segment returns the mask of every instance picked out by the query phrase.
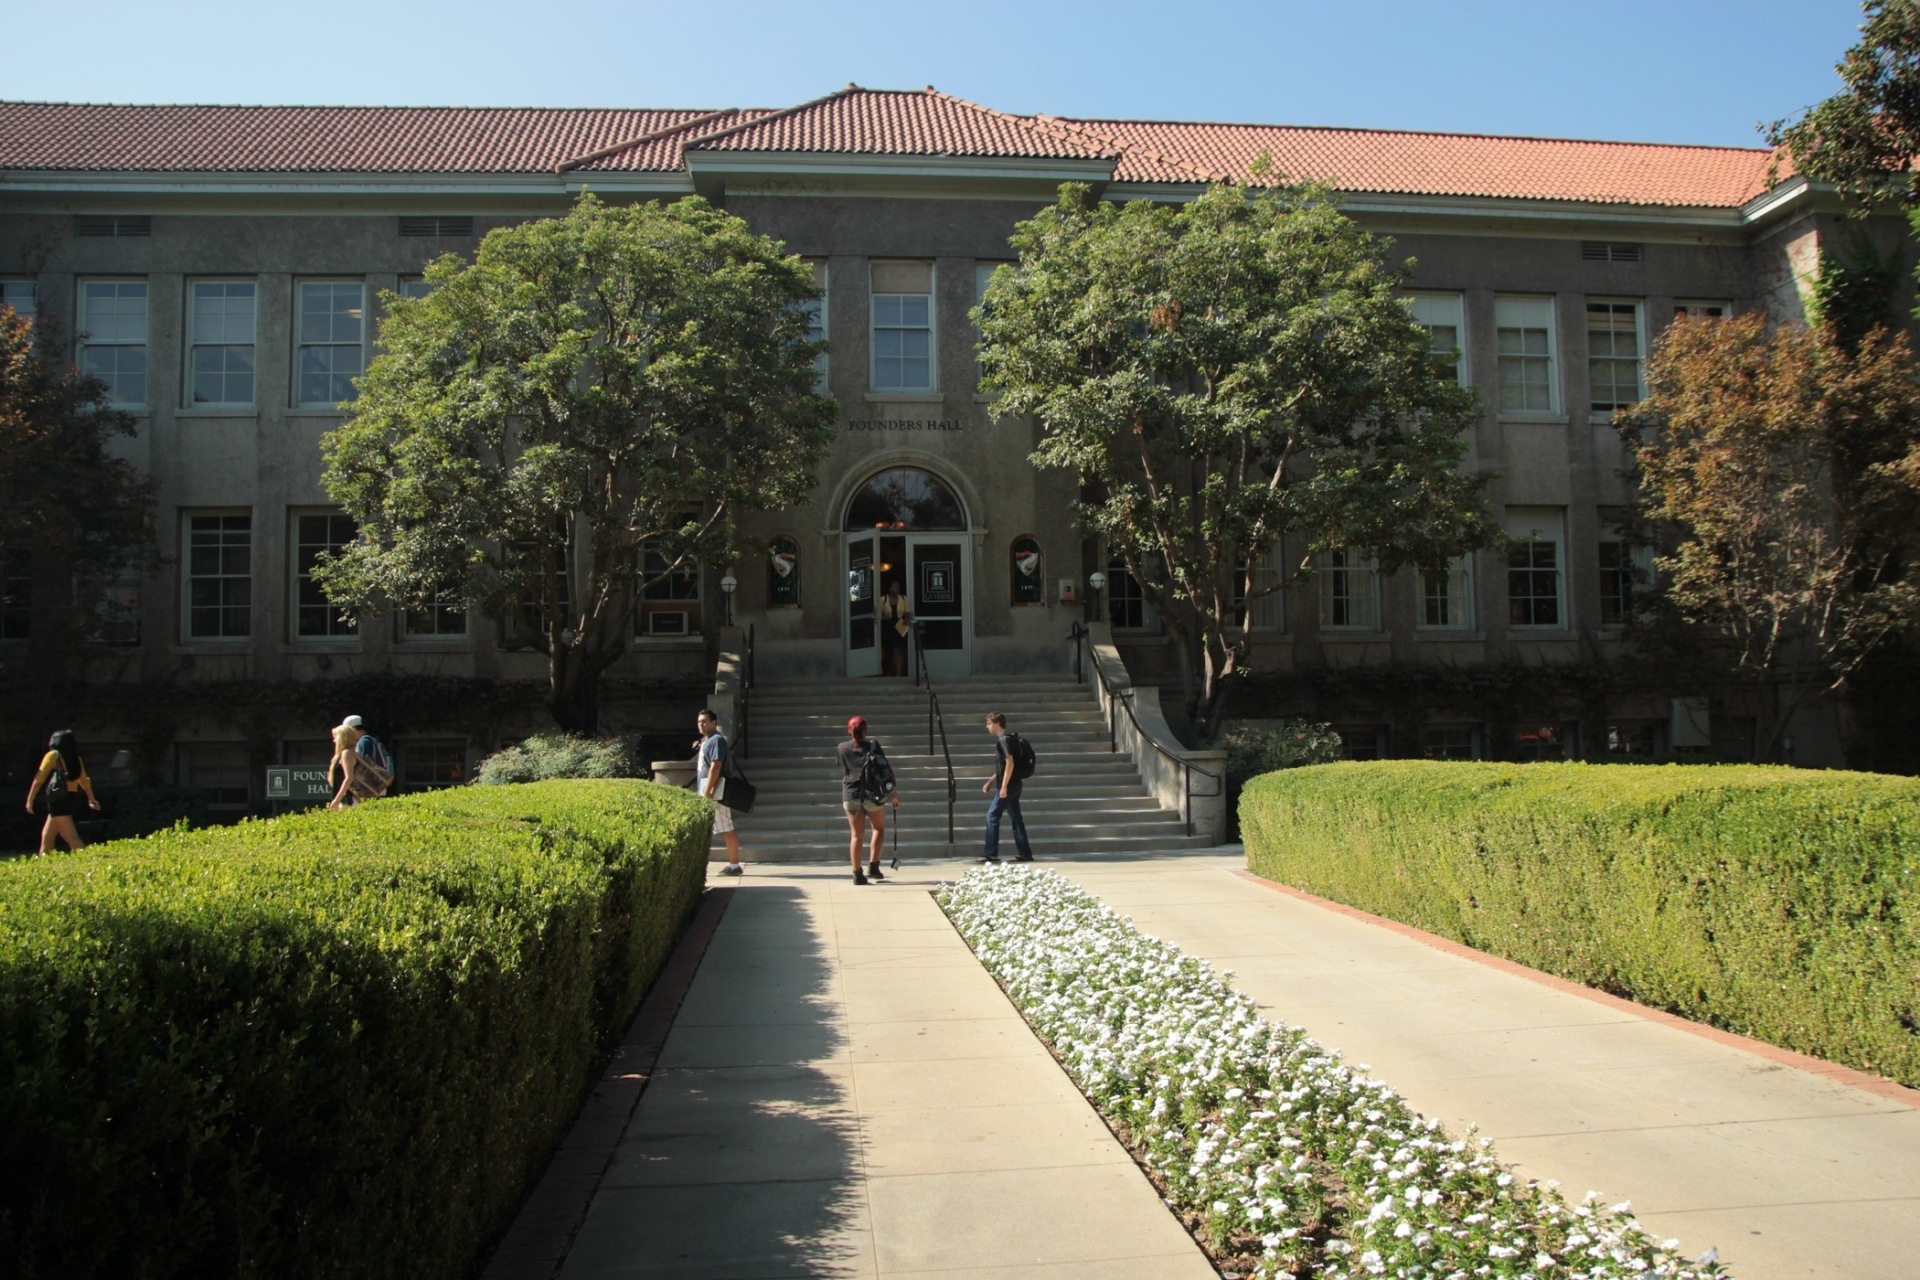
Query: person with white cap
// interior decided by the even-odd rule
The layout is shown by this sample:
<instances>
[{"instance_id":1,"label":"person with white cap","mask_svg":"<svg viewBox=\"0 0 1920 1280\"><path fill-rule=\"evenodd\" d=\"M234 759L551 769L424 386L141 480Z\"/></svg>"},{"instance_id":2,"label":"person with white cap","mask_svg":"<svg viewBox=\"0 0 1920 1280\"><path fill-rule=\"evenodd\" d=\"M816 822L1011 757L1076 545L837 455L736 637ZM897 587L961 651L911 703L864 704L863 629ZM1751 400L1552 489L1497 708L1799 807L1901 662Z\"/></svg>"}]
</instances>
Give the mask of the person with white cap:
<instances>
[{"instance_id":1,"label":"person with white cap","mask_svg":"<svg viewBox=\"0 0 1920 1280\"><path fill-rule=\"evenodd\" d=\"M332 731L334 753L328 767L327 778L331 785L336 765L341 770L341 782L329 808L334 810L385 794L395 777L379 743L364 732L362 716L349 714ZM371 746L371 750L361 749L363 740Z\"/></svg>"}]
</instances>

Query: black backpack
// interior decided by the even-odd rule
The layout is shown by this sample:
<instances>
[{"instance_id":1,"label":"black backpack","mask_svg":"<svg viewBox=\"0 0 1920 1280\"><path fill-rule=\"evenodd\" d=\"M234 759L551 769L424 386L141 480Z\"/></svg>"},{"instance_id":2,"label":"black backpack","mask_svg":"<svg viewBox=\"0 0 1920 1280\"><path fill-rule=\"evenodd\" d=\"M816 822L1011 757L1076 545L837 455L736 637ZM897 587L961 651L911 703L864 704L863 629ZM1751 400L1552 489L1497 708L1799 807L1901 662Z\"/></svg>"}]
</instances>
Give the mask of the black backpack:
<instances>
[{"instance_id":1,"label":"black backpack","mask_svg":"<svg viewBox=\"0 0 1920 1280\"><path fill-rule=\"evenodd\" d=\"M1008 751L1014 763L1014 780L1025 780L1033 775L1037 766L1036 754L1030 742L1018 734L1010 732L1005 735Z\"/></svg>"},{"instance_id":2,"label":"black backpack","mask_svg":"<svg viewBox=\"0 0 1920 1280\"><path fill-rule=\"evenodd\" d=\"M879 743L874 740L868 740L860 775L854 789L857 799L867 803L883 803L895 792L897 785L894 773Z\"/></svg>"}]
</instances>

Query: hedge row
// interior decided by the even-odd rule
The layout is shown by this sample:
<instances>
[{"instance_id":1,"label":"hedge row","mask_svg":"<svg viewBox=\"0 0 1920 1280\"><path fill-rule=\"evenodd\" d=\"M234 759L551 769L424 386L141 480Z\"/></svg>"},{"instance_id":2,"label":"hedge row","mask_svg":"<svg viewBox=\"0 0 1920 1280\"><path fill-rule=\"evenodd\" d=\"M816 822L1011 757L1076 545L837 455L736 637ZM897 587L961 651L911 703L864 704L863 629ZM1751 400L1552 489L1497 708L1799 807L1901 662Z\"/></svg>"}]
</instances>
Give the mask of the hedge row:
<instances>
[{"instance_id":1,"label":"hedge row","mask_svg":"<svg viewBox=\"0 0 1920 1280\"><path fill-rule=\"evenodd\" d=\"M1396 761L1326 765L1265 775L1246 787L1239 810L1249 866L1258 874L1622 996L1789 1048L1920 1086L1920 780L1875 775L1750 766L1510 765Z\"/></svg>"},{"instance_id":2,"label":"hedge row","mask_svg":"<svg viewBox=\"0 0 1920 1280\"><path fill-rule=\"evenodd\" d=\"M460 1277L503 1225L578 1103L592 1065L628 1020L696 902L704 877L710 811L692 795L642 782L573 782L458 790L110 845L0 867L0 1255L10 1276Z\"/></svg>"}]
</instances>

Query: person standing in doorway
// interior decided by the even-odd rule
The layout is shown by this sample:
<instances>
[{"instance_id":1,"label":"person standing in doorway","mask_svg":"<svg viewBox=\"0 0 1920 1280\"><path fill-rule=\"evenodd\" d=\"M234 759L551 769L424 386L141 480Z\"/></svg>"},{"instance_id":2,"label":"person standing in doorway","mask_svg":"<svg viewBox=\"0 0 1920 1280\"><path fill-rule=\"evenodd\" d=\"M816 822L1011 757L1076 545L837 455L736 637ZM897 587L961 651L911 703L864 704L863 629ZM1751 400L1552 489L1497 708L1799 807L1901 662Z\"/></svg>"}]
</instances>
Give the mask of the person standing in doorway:
<instances>
[{"instance_id":1,"label":"person standing in doorway","mask_svg":"<svg viewBox=\"0 0 1920 1280\"><path fill-rule=\"evenodd\" d=\"M698 712L697 726L701 736L696 768L696 787L702 795L714 802L713 833L723 836L728 852L728 862L719 874L735 876L744 874L731 809L724 803L726 774L730 771L730 749L726 738L720 731L716 715L710 708Z\"/></svg>"},{"instance_id":2,"label":"person standing in doorway","mask_svg":"<svg viewBox=\"0 0 1920 1280\"><path fill-rule=\"evenodd\" d=\"M1033 857L1020 804L1022 781L1017 775L1017 766L1004 713L993 712L986 715L985 726L995 739L996 763L994 776L983 784L982 792L992 797L987 811L984 850L979 862L997 864L1000 825L1003 813L1009 820L1017 850L1016 862L1031 862Z\"/></svg>"},{"instance_id":3,"label":"person standing in doorway","mask_svg":"<svg viewBox=\"0 0 1920 1280\"><path fill-rule=\"evenodd\" d=\"M909 648L911 631L912 611L903 591L903 584L897 576L887 580L886 593L879 605L879 622L882 645L883 675L903 678L909 676Z\"/></svg>"},{"instance_id":4,"label":"person standing in doorway","mask_svg":"<svg viewBox=\"0 0 1920 1280\"><path fill-rule=\"evenodd\" d=\"M888 803L897 811L900 799L893 775L880 744L869 736L867 720L857 715L847 721L849 739L837 746L837 755L842 768L842 802L850 832L849 856L856 886L884 880L881 869ZM870 862L863 874L862 868L863 846L870 848Z\"/></svg>"}]
</instances>

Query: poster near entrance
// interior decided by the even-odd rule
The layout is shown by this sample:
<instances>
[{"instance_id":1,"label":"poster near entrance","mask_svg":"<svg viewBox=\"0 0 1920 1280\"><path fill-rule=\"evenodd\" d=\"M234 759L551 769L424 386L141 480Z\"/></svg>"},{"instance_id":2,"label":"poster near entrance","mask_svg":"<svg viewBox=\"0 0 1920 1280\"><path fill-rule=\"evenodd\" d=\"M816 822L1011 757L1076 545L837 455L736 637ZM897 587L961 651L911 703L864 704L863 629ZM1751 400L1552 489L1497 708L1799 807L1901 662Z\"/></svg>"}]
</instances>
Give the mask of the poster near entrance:
<instances>
[{"instance_id":1,"label":"poster near entrance","mask_svg":"<svg viewBox=\"0 0 1920 1280\"><path fill-rule=\"evenodd\" d=\"M847 543L847 623L845 632L847 647L847 674L853 676L877 676L880 671L880 652L877 640L874 559L875 539L869 535L849 539Z\"/></svg>"},{"instance_id":2,"label":"poster near entrance","mask_svg":"<svg viewBox=\"0 0 1920 1280\"><path fill-rule=\"evenodd\" d=\"M919 624L928 672L935 677L970 674L971 667L966 635L963 581L963 543L915 538L912 546L914 614Z\"/></svg>"}]
</instances>

